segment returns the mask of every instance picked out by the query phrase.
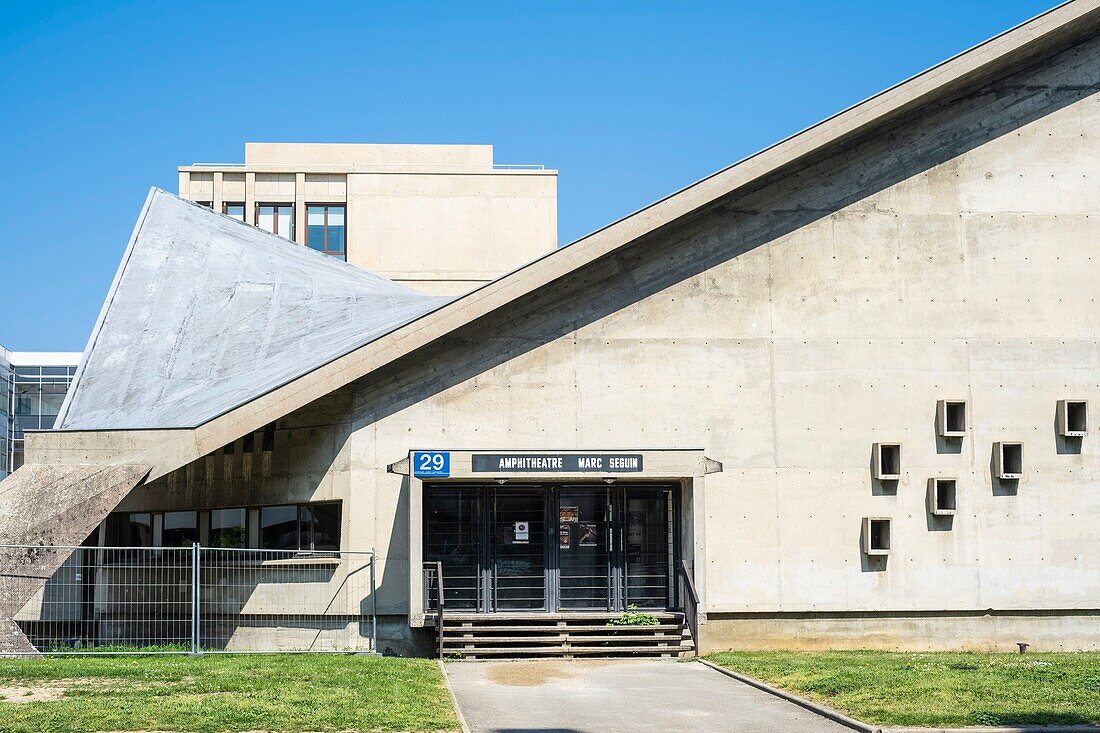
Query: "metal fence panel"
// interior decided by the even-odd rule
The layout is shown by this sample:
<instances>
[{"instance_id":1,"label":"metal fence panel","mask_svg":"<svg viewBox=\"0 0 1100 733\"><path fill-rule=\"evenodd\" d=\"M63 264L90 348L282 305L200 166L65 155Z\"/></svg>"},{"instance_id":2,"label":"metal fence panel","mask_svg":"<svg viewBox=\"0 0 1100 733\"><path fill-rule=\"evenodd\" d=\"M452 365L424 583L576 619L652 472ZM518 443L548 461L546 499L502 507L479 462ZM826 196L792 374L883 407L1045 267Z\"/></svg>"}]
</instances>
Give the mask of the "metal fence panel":
<instances>
[{"instance_id":1,"label":"metal fence panel","mask_svg":"<svg viewBox=\"0 0 1100 733\"><path fill-rule=\"evenodd\" d=\"M374 552L333 551L320 552L194 547L174 548L116 548L0 545L0 574L13 582L46 583L14 617L37 650L47 654L98 652L113 653L312 652L375 652L377 644Z\"/></svg>"}]
</instances>

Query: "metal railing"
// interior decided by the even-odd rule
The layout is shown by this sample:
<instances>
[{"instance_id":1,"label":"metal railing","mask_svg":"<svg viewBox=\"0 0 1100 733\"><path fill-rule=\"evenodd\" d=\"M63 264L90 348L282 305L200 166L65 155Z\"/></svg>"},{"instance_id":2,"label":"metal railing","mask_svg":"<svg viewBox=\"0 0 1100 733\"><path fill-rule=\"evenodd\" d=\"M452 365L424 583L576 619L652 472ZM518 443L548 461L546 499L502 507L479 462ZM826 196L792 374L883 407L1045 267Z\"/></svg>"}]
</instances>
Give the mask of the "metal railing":
<instances>
[{"instance_id":1,"label":"metal railing","mask_svg":"<svg viewBox=\"0 0 1100 733\"><path fill-rule=\"evenodd\" d=\"M437 653L439 659L443 659L444 653L444 580L442 562L425 562L423 571L424 583L424 593L425 611L435 612Z\"/></svg>"},{"instance_id":2,"label":"metal railing","mask_svg":"<svg viewBox=\"0 0 1100 733\"><path fill-rule=\"evenodd\" d=\"M375 652L377 648L376 568L374 552L338 551L311 552L194 546L175 548L0 545L0 577L41 587L15 615L16 623L40 653L53 654L96 652L120 653L321 652Z\"/></svg>"},{"instance_id":3,"label":"metal railing","mask_svg":"<svg viewBox=\"0 0 1100 733\"><path fill-rule=\"evenodd\" d=\"M685 617L685 621L691 634L693 643L698 650L699 646L698 634L698 619L699 597L693 582L692 574L685 562L681 559L677 574L679 582L678 594Z\"/></svg>"}]
</instances>

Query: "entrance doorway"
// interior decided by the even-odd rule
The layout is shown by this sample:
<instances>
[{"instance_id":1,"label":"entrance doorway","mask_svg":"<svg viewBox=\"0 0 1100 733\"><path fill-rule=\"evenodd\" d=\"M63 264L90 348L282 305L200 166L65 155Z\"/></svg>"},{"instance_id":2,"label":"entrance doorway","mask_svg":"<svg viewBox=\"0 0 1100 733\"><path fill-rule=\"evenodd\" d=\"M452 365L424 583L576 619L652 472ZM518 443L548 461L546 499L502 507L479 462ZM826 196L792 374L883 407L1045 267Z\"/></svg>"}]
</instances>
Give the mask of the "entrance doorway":
<instances>
[{"instance_id":1,"label":"entrance doorway","mask_svg":"<svg viewBox=\"0 0 1100 733\"><path fill-rule=\"evenodd\" d=\"M676 531L676 486L634 484L614 486L585 484L492 486L488 485L425 484L424 507L424 561L442 563L446 603L449 610L481 612L620 611L631 605L649 609L668 609L676 606L673 568L677 560Z\"/></svg>"}]
</instances>

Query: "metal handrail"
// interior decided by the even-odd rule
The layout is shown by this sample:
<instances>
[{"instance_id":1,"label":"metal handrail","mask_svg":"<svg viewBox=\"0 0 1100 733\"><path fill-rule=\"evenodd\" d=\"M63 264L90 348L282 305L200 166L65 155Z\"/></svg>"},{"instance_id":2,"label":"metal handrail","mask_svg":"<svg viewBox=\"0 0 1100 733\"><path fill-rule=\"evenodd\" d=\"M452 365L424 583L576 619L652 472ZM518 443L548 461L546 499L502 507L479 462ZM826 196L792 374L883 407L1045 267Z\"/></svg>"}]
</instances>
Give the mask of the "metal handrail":
<instances>
[{"instance_id":1,"label":"metal handrail","mask_svg":"<svg viewBox=\"0 0 1100 733\"><path fill-rule=\"evenodd\" d=\"M682 582L681 602L693 643L697 653L699 648L698 629L698 609L700 600L692 578L692 574L685 562L681 559L678 569Z\"/></svg>"},{"instance_id":2,"label":"metal handrail","mask_svg":"<svg viewBox=\"0 0 1100 733\"><path fill-rule=\"evenodd\" d=\"M443 660L443 629L444 607L444 585L442 561L424 562L425 586L426 593L425 597L426 605L430 606L429 598L432 584L431 580L433 573L436 581L435 594L436 613L437 653L439 659Z\"/></svg>"}]
</instances>

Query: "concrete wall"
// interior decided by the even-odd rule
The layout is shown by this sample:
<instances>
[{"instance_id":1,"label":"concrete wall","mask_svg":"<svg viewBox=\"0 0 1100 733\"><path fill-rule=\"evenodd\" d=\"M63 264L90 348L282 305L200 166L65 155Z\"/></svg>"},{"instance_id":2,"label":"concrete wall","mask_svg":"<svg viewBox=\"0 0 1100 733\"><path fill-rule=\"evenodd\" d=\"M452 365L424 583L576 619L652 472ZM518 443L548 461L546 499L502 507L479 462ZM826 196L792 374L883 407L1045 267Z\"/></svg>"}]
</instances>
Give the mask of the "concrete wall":
<instances>
[{"instance_id":1,"label":"concrete wall","mask_svg":"<svg viewBox=\"0 0 1100 733\"><path fill-rule=\"evenodd\" d=\"M557 248L556 171L530 166L520 168L494 167L491 146L247 143L244 165L199 164L179 168L179 194L191 200L209 202L220 212L225 202L245 203L246 222L255 223L255 203L292 203L295 207L295 241L306 242L306 205L311 204L346 204L347 259L351 263L429 294L452 295L466 292Z\"/></svg>"},{"instance_id":2,"label":"concrete wall","mask_svg":"<svg viewBox=\"0 0 1100 733\"><path fill-rule=\"evenodd\" d=\"M707 479L695 565L710 619L702 632L704 646L855 646L915 649L962 645L1008 648L1017 640L1043 648L1099 648L1093 622L1100 600L1100 445L1095 428L1076 446L1054 435L1055 402L1065 397L1100 403L1100 324L1095 315L1095 283L1100 275L1100 149L1094 139L1100 127L1100 42L1094 39L1046 62L927 110L870 139L851 141L662 231L432 345L278 422L279 453L269 475L240 492L247 497L343 498L348 548L378 547L382 557L379 599L382 613L408 612L408 480L384 471L413 447L488 449L699 447L725 467ZM201 488L169 475L140 501L228 501L235 484L208 480ZM936 400L968 399L971 429L957 445L936 438ZM932 475L959 479L959 511L952 520L932 519L925 508L925 484ZM1025 475L1016 485L991 477L991 445L1001 439L1025 443ZM859 547L862 516L893 518L893 548L886 559L868 559ZM902 442L902 478L895 487L871 479L872 443Z\"/></svg>"}]
</instances>

